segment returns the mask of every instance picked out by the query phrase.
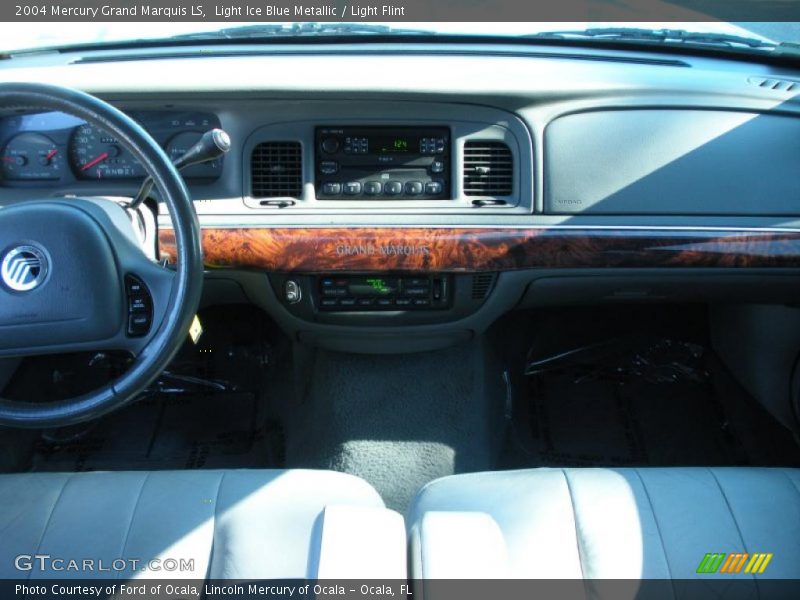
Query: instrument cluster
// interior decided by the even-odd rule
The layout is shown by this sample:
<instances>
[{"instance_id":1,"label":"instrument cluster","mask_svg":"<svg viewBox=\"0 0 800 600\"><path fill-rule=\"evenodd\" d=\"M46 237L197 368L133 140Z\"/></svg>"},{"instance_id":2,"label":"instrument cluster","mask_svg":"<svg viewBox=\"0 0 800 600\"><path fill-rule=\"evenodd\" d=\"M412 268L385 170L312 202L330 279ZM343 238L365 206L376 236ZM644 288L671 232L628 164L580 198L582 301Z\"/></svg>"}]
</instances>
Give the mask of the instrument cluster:
<instances>
[{"instance_id":1,"label":"instrument cluster","mask_svg":"<svg viewBox=\"0 0 800 600\"><path fill-rule=\"evenodd\" d=\"M7 116L0 119L0 184L10 186L32 183L54 186L84 180L134 180L143 178L146 174L142 165L113 135L78 118L61 112L42 112ZM181 156L208 130L220 126L218 118L215 114L180 111L130 111L129 116L138 121L165 150L172 161ZM220 176L223 158L189 167L182 174L187 179L201 182L214 180Z\"/></svg>"}]
</instances>

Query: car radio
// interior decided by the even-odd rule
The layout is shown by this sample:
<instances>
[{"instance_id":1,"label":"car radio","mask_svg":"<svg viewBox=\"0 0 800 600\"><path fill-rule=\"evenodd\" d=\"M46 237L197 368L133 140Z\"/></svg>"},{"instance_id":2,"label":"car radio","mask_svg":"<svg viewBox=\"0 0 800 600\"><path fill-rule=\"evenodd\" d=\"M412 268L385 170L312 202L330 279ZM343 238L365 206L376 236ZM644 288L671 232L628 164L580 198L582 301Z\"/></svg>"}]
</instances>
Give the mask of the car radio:
<instances>
[{"instance_id":1,"label":"car radio","mask_svg":"<svg viewBox=\"0 0 800 600\"><path fill-rule=\"evenodd\" d=\"M332 126L315 128L315 164L316 198L322 200L417 200L450 198L451 163L450 130L446 127L393 127Z\"/></svg>"},{"instance_id":2,"label":"car radio","mask_svg":"<svg viewBox=\"0 0 800 600\"><path fill-rule=\"evenodd\" d=\"M399 310L439 309L450 307L450 279L446 276L396 276L374 275L359 276L345 275L318 276L316 285L317 305L320 310L330 311Z\"/></svg>"}]
</instances>

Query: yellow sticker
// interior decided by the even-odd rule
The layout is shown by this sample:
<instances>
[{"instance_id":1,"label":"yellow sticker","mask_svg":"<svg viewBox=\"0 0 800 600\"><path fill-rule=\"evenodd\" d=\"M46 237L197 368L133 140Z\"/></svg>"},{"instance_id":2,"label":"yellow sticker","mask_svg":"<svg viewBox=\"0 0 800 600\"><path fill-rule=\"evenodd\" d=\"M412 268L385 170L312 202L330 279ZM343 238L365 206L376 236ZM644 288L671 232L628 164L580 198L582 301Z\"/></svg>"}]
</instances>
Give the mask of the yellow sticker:
<instances>
[{"instance_id":1,"label":"yellow sticker","mask_svg":"<svg viewBox=\"0 0 800 600\"><path fill-rule=\"evenodd\" d=\"M195 315L189 330L189 334L195 346L203 333L203 328L197 315Z\"/></svg>"}]
</instances>

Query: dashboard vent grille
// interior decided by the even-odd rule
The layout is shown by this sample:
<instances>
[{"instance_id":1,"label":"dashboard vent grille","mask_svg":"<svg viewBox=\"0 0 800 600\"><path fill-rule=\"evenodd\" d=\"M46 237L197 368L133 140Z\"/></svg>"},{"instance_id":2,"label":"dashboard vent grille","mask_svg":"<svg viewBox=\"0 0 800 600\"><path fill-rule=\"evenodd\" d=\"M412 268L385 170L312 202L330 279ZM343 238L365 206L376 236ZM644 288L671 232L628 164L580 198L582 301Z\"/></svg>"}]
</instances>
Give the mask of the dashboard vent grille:
<instances>
[{"instance_id":1,"label":"dashboard vent grille","mask_svg":"<svg viewBox=\"0 0 800 600\"><path fill-rule=\"evenodd\" d=\"M256 198L273 197L283 197L300 198L302 194L302 151L300 142L286 142L272 141L258 144L254 149L251 158L252 196Z\"/></svg>"},{"instance_id":2,"label":"dashboard vent grille","mask_svg":"<svg viewBox=\"0 0 800 600\"><path fill-rule=\"evenodd\" d=\"M759 87L770 90L776 91L789 92L797 90L800 90L800 81L794 80L780 79L757 77L751 77L749 82Z\"/></svg>"},{"instance_id":3,"label":"dashboard vent grille","mask_svg":"<svg viewBox=\"0 0 800 600\"><path fill-rule=\"evenodd\" d=\"M473 300L482 300L486 298L493 284L494 278L494 274L490 273L481 273L473 276L472 283L472 288L471 295Z\"/></svg>"},{"instance_id":4,"label":"dashboard vent grille","mask_svg":"<svg viewBox=\"0 0 800 600\"><path fill-rule=\"evenodd\" d=\"M466 141L464 148L464 170L463 174L464 194L468 196L507 196L512 194L513 188L513 157L510 149L505 143L493 141Z\"/></svg>"}]
</instances>

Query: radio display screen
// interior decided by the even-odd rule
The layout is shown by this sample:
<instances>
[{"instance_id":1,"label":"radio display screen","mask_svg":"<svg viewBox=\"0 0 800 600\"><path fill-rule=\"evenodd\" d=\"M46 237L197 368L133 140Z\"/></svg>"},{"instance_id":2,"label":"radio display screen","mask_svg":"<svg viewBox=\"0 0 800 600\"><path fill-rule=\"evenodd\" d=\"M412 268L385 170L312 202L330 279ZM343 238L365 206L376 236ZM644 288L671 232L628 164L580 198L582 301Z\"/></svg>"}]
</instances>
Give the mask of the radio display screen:
<instances>
[{"instance_id":1,"label":"radio display screen","mask_svg":"<svg viewBox=\"0 0 800 600\"><path fill-rule=\"evenodd\" d=\"M371 139L372 150L377 153L382 154L401 154L413 151L417 152L419 147L419 139L406 137L376 137Z\"/></svg>"},{"instance_id":2,"label":"radio display screen","mask_svg":"<svg viewBox=\"0 0 800 600\"><path fill-rule=\"evenodd\" d=\"M399 291L399 285L397 279L371 278L351 278L348 284L348 291L350 296L383 296L396 295Z\"/></svg>"}]
</instances>

